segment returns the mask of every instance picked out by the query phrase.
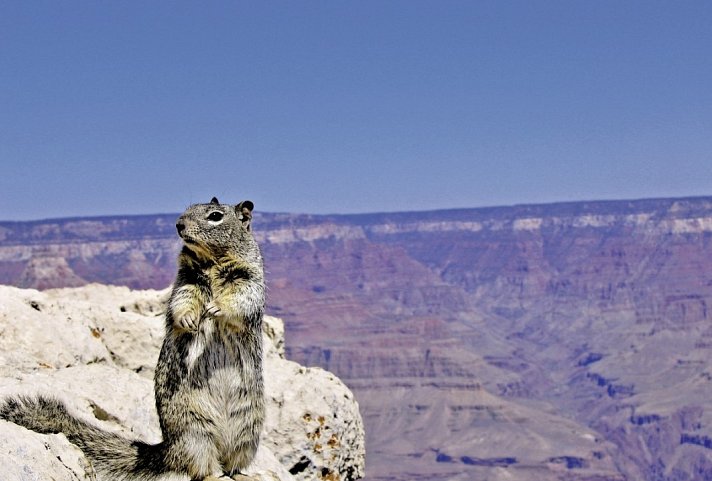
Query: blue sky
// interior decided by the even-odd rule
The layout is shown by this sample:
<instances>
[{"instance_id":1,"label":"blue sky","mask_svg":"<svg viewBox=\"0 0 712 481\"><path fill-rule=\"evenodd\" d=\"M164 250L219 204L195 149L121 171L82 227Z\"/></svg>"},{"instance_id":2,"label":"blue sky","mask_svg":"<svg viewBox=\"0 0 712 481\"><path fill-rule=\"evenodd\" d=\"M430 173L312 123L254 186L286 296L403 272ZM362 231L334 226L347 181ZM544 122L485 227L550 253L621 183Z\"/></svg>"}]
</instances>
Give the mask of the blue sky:
<instances>
[{"instance_id":1,"label":"blue sky","mask_svg":"<svg viewBox=\"0 0 712 481\"><path fill-rule=\"evenodd\" d=\"M259 210L318 213L398 211L580 200L705 195L712 191L712 1L428 1L210 2L0 1L0 219L17 220L67 216L175 212L216 195L225 203L251 198Z\"/></svg>"}]
</instances>

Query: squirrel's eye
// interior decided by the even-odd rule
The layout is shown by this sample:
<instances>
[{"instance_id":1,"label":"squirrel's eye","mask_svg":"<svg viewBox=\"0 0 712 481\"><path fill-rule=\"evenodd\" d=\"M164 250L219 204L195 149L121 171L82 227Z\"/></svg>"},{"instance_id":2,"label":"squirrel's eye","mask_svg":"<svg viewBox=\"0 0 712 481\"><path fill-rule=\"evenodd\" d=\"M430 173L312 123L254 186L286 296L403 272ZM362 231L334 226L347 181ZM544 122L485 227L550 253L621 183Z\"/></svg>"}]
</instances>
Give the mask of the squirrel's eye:
<instances>
[{"instance_id":1,"label":"squirrel's eye","mask_svg":"<svg viewBox=\"0 0 712 481\"><path fill-rule=\"evenodd\" d=\"M208 220L213 221L220 221L224 216L223 212L215 211L213 212L211 212L208 217Z\"/></svg>"}]
</instances>

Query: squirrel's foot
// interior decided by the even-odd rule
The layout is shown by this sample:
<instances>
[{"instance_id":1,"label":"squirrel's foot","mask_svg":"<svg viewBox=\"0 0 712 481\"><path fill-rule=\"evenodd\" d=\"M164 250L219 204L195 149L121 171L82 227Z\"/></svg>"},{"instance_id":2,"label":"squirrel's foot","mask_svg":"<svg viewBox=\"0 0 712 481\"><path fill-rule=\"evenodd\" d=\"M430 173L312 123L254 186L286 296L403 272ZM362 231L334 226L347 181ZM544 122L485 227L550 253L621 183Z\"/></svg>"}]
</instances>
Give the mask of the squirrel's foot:
<instances>
[{"instance_id":1,"label":"squirrel's foot","mask_svg":"<svg viewBox=\"0 0 712 481\"><path fill-rule=\"evenodd\" d=\"M225 481L229 480L238 481L259 481L259 478L249 476L242 474L234 474L230 476L228 475L217 477L210 475L201 479L200 481Z\"/></svg>"},{"instance_id":2,"label":"squirrel's foot","mask_svg":"<svg viewBox=\"0 0 712 481\"><path fill-rule=\"evenodd\" d=\"M259 481L259 479L254 477L249 476L244 474L239 473L231 476L230 478L235 481Z\"/></svg>"}]
</instances>

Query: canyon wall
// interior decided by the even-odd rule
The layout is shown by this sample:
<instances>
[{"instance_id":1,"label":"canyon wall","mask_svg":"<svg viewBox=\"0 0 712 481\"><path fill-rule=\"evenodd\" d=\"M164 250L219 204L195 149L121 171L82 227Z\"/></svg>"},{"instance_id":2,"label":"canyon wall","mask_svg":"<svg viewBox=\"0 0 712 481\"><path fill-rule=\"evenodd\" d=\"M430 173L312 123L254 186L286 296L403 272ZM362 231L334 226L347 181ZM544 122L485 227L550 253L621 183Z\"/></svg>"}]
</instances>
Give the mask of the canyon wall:
<instances>
[{"instance_id":1,"label":"canyon wall","mask_svg":"<svg viewBox=\"0 0 712 481\"><path fill-rule=\"evenodd\" d=\"M512 479L519 480L712 480L712 412L707 406L712 390L712 328L709 309L712 293L712 198L577 203L425 212L337 216L258 214L253 225L264 252L269 288L269 312L286 320L288 358L333 371L354 390L366 423L368 480ZM178 243L172 227L176 215L0 223L0 282L42 289L95 282L161 289L173 280Z\"/></svg>"}]
</instances>

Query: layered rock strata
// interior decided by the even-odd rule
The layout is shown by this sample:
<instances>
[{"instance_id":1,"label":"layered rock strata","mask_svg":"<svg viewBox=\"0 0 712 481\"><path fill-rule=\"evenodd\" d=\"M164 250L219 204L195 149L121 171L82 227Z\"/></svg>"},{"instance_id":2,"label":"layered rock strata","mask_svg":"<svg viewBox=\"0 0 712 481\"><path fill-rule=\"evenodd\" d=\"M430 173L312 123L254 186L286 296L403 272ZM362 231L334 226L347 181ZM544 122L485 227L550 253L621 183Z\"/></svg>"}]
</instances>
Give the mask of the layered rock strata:
<instances>
[{"instance_id":1,"label":"layered rock strata","mask_svg":"<svg viewBox=\"0 0 712 481\"><path fill-rule=\"evenodd\" d=\"M331 370L353 387L367 425L369 480L600 480L683 481L712 478L712 377L710 311L712 300L712 198L701 198L577 203L443 211L339 216L264 214L254 220L268 270L270 312L286 320L288 358ZM138 287L166 287L172 276L176 244L172 226L175 215L118 218L53 220L24 223L0 223L0 273L1 281L44 288L74 283L101 281Z\"/></svg>"}]
</instances>

